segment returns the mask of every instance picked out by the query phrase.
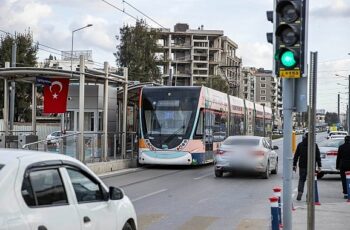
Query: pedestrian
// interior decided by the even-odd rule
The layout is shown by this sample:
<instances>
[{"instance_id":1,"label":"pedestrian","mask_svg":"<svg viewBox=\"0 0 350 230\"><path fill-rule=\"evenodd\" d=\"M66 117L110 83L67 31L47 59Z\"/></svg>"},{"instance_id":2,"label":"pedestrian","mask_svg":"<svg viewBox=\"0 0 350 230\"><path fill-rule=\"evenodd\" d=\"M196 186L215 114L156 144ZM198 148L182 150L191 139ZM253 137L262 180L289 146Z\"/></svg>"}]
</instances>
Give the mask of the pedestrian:
<instances>
[{"instance_id":1,"label":"pedestrian","mask_svg":"<svg viewBox=\"0 0 350 230\"><path fill-rule=\"evenodd\" d=\"M347 195L346 176L345 173L346 171L350 171L350 136L346 136L345 139L345 143L339 146L338 151L338 153L336 161L336 169L340 170L343 191L344 197L346 200L348 198Z\"/></svg>"},{"instance_id":2,"label":"pedestrian","mask_svg":"<svg viewBox=\"0 0 350 230\"><path fill-rule=\"evenodd\" d=\"M299 160L299 178L298 189L297 200L300 201L302 197L304 190L304 185L306 180L307 174L307 169L308 149L308 133L306 133L303 138L302 142L299 143L296 150L293 161L293 171L296 172L297 164ZM315 144L315 145L316 158L315 158L318 168L319 173L321 170L321 164L320 151L317 144Z\"/></svg>"}]
</instances>

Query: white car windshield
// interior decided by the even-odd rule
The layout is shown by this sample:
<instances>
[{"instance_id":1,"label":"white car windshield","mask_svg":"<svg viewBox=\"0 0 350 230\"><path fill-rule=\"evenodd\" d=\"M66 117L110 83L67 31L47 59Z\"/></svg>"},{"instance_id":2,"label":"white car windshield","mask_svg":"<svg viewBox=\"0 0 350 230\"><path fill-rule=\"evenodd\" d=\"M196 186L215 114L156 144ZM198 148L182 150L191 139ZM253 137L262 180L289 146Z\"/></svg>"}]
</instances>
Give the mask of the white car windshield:
<instances>
[{"instance_id":1,"label":"white car windshield","mask_svg":"<svg viewBox=\"0 0 350 230\"><path fill-rule=\"evenodd\" d=\"M235 139L229 138L225 140L223 144L226 145L231 145L248 146L257 146L259 145L259 141L261 140L257 139Z\"/></svg>"}]
</instances>

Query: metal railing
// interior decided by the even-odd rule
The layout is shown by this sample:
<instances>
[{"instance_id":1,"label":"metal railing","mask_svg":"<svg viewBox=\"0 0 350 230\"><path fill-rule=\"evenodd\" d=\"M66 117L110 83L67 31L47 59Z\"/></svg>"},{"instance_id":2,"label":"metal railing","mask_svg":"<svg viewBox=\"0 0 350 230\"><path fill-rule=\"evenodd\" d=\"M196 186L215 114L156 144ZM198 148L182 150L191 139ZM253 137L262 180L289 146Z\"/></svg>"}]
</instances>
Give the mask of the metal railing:
<instances>
[{"instance_id":1,"label":"metal railing","mask_svg":"<svg viewBox=\"0 0 350 230\"><path fill-rule=\"evenodd\" d=\"M126 134L127 138L126 153L122 154L121 141L122 132L116 133L115 132L107 134L108 149L106 150L103 149L103 145L105 136L103 132L84 132L84 157L83 162L99 162L105 160L131 159L137 156L138 147L137 142L138 144L137 133L135 132L127 132ZM47 139L25 144L20 148L25 149L29 149L62 154L70 156L78 159L78 136L82 134L79 132L72 133ZM104 159L103 154L106 153L107 158Z\"/></svg>"}]
</instances>

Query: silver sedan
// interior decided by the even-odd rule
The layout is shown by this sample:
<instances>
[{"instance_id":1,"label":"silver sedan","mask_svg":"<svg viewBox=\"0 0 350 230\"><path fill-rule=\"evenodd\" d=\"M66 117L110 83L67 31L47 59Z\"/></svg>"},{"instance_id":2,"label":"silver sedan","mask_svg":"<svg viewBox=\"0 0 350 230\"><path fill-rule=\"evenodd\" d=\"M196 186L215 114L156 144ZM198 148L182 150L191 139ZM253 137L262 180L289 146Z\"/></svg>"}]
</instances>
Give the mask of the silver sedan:
<instances>
[{"instance_id":1,"label":"silver sedan","mask_svg":"<svg viewBox=\"0 0 350 230\"><path fill-rule=\"evenodd\" d=\"M278 149L277 145L272 147L267 139L263 137L253 136L230 136L225 140L221 146L217 151L215 157L215 177L222 177L224 172L231 171L238 171L257 172L261 174L263 178L268 179L271 173L273 174L277 174L278 168L278 155L274 150Z\"/></svg>"}]
</instances>

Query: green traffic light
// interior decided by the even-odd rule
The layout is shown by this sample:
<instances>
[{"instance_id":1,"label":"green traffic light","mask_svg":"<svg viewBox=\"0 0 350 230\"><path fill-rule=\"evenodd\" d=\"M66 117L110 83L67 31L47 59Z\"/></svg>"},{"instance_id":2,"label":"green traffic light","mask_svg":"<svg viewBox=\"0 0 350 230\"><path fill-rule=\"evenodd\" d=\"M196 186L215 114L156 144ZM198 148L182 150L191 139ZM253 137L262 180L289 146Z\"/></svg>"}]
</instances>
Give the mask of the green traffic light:
<instances>
[{"instance_id":1,"label":"green traffic light","mask_svg":"<svg viewBox=\"0 0 350 230\"><path fill-rule=\"evenodd\" d=\"M296 63L295 57L293 52L291 51L285 51L281 56L280 60L282 64L286 67L293 67Z\"/></svg>"}]
</instances>

